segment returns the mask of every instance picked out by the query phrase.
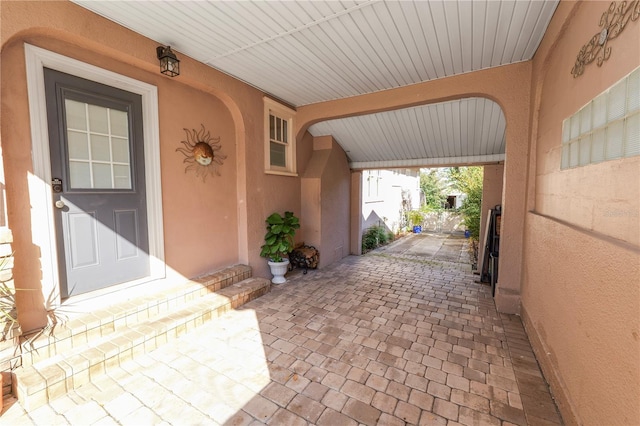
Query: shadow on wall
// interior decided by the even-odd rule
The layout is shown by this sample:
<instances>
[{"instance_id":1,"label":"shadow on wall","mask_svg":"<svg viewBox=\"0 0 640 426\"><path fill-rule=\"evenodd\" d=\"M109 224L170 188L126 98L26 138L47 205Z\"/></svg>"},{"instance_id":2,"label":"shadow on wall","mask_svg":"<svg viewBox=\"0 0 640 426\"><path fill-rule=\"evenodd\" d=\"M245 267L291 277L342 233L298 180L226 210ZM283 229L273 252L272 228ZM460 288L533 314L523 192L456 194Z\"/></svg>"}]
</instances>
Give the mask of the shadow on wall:
<instances>
[{"instance_id":1,"label":"shadow on wall","mask_svg":"<svg viewBox=\"0 0 640 426\"><path fill-rule=\"evenodd\" d=\"M363 226L362 230L364 231L374 226L383 226L388 233L393 231L388 227L383 218L382 218L373 210L369 215L363 222Z\"/></svg>"}]
</instances>

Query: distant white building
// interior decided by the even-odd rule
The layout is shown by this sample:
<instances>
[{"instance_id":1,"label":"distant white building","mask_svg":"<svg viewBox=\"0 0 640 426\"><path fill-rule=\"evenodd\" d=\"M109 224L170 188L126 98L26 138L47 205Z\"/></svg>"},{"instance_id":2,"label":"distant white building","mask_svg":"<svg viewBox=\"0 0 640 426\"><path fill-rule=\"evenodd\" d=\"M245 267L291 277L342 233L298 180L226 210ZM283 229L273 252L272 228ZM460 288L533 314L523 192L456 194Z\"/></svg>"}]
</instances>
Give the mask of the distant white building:
<instances>
[{"instance_id":1,"label":"distant white building","mask_svg":"<svg viewBox=\"0 0 640 426\"><path fill-rule=\"evenodd\" d=\"M446 204L445 208L450 209L459 209L462 205L463 202L467 195L455 189L447 189L445 192L447 196Z\"/></svg>"},{"instance_id":2,"label":"distant white building","mask_svg":"<svg viewBox=\"0 0 640 426\"><path fill-rule=\"evenodd\" d=\"M420 208L420 169L395 169L393 170L367 170L362 173L362 184L363 194L362 198L363 230L375 225L385 225L389 231L398 232L402 227L407 226L404 219L404 212Z\"/></svg>"},{"instance_id":3,"label":"distant white building","mask_svg":"<svg viewBox=\"0 0 640 426\"><path fill-rule=\"evenodd\" d=\"M424 168L419 171L426 174L427 174L435 170L437 176L442 186L442 192L446 197L443 203L443 207L446 209L459 209L467 195L454 188L448 177L447 168Z\"/></svg>"}]
</instances>

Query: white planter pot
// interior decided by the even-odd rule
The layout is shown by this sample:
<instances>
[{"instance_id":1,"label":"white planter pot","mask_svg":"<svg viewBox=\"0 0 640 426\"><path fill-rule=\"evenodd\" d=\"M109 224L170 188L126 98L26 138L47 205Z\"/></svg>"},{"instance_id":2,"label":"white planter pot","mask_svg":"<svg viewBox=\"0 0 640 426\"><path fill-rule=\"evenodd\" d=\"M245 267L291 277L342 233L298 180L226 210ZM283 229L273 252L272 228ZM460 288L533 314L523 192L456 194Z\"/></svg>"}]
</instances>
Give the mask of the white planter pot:
<instances>
[{"instance_id":1,"label":"white planter pot","mask_svg":"<svg viewBox=\"0 0 640 426\"><path fill-rule=\"evenodd\" d=\"M273 276L271 282L275 284L279 284L287 282L284 276L288 270L289 261L290 260L286 259L282 262L276 262L268 261L268 264L270 267L271 272Z\"/></svg>"}]
</instances>

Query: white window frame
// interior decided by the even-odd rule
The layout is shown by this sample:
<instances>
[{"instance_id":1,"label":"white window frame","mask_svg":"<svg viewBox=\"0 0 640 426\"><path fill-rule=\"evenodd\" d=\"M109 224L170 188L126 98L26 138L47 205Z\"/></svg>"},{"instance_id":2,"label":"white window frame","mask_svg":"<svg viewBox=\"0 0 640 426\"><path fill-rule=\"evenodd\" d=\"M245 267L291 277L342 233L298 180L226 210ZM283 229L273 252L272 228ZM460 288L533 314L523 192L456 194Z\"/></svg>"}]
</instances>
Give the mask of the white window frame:
<instances>
[{"instance_id":1,"label":"white window frame","mask_svg":"<svg viewBox=\"0 0 640 426\"><path fill-rule=\"evenodd\" d=\"M601 93L571 116L564 120L562 126L562 138L561 171L606 161L632 157L640 155L640 142L638 138L640 133L640 66Z\"/></svg>"},{"instance_id":2,"label":"white window frame","mask_svg":"<svg viewBox=\"0 0 640 426\"><path fill-rule=\"evenodd\" d=\"M296 153L296 145L294 129L295 119L295 111L265 96L264 101L264 141L265 173L288 176L297 176ZM273 115L287 122L287 143L285 153L285 167L275 166L271 164L270 144L271 144L270 131L270 115Z\"/></svg>"},{"instance_id":3,"label":"white window frame","mask_svg":"<svg viewBox=\"0 0 640 426\"><path fill-rule=\"evenodd\" d=\"M380 182L382 179L382 170L365 170L362 176L366 176L365 178L367 190L366 198L365 202L377 202L382 201L382 197L380 195Z\"/></svg>"}]
</instances>

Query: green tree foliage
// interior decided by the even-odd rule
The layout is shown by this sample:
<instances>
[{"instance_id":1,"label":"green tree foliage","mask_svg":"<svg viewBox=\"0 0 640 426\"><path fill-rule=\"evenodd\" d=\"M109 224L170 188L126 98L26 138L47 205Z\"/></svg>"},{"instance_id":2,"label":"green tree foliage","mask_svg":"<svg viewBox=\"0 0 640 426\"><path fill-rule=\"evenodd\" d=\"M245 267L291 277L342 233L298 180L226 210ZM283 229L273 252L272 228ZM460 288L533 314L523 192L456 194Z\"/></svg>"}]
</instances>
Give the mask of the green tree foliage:
<instances>
[{"instance_id":1,"label":"green tree foliage","mask_svg":"<svg viewBox=\"0 0 640 426\"><path fill-rule=\"evenodd\" d=\"M481 209L483 182L483 167L479 166L471 166L469 167L455 167L449 168L447 172L448 178L453 186L455 188L467 195L461 206L460 211L463 216L464 224L470 232L472 239L479 240Z\"/></svg>"},{"instance_id":2,"label":"green tree foliage","mask_svg":"<svg viewBox=\"0 0 640 426\"><path fill-rule=\"evenodd\" d=\"M443 204L446 200L446 196L444 193L444 186L436 170L431 170L428 172L422 172L420 175L420 187L425 199L425 206L427 211L437 211L443 209Z\"/></svg>"}]
</instances>

